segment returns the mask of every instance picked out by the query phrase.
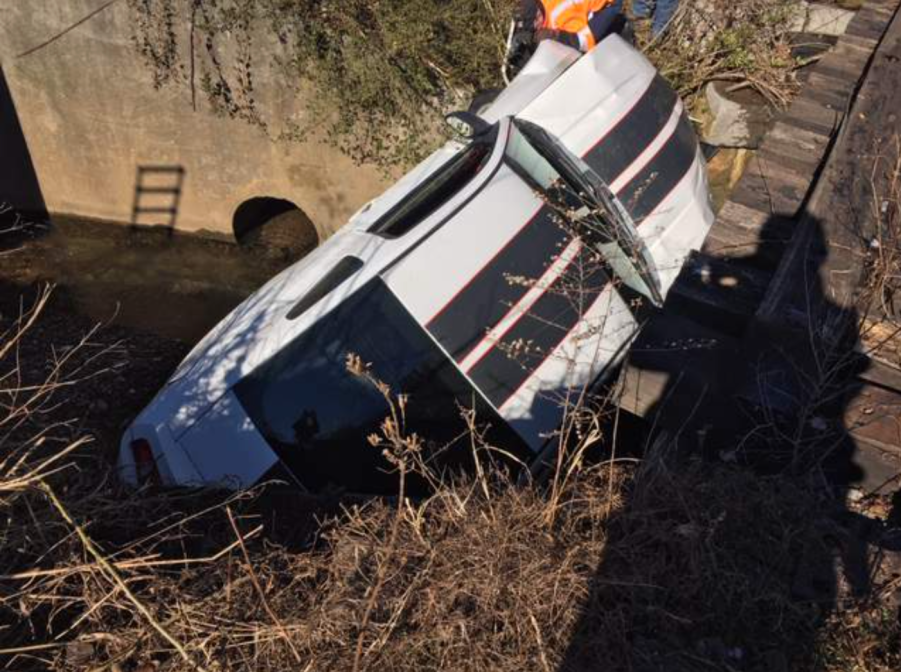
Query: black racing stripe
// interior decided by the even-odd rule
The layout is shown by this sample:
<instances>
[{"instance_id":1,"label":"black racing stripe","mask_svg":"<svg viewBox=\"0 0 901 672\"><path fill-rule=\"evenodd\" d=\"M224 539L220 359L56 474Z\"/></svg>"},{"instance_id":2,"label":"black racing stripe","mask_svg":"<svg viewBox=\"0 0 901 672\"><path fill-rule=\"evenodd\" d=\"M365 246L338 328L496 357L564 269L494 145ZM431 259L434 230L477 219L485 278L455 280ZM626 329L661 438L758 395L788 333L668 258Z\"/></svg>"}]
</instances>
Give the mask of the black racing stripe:
<instances>
[{"instance_id":1,"label":"black racing stripe","mask_svg":"<svg viewBox=\"0 0 901 672\"><path fill-rule=\"evenodd\" d=\"M468 374L497 408L501 407L526 381L563 341L609 280L600 263L590 262L590 275L574 285L568 294L572 296L574 288L584 287L582 299L583 310L578 310L568 298L553 285L502 339L503 347L495 346ZM693 129L687 117L683 116L676 129L658 154L618 194L638 224L666 198L682 179L695 160L697 145ZM526 345L525 351L511 358L511 351L515 352L517 342ZM571 270L565 277L567 282L573 282L573 274ZM580 258L584 266L586 251Z\"/></svg>"},{"instance_id":2,"label":"black racing stripe","mask_svg":"<svg viewBox=\"0 0 901 672\"><path fill-rule=\"evenodd\" d=\"M457 362L461 362L485 336L528 291L528 283L511 282L510 278L533 280L541 276L566 244L568 236L555 221L549 207L543 207L533 218L428 324L427 328ZM586 161L608 184L628 168L659 134L670 118L678 99L675 93L661 76L657 75L636 104L613 129L584 156ZM652 211L681 179L695 158L696 141L690 125L684 117L673 135L654 159L620 192L633 201L624 204L638 223Z\"/></svg>"},{"instance_id":3,"label":"black racing stripe","mask_svg":"<svg viewBox=\"0 0 901 672\"><path fill-rule=\"evenodd\" d=\"M503 347L495 346L468 374L498 409L507 401L562 342L581 316L570 300L552 288L538 300L533 307L502 339ZM676 129L655 157L618 194L638 225L669 195L688 171L695 160L697 146L694 131L684 114ZM592 296L597 297L608 279L601 265L594 261L590 277L583 281L586 288L582 303L587 310ZM526 352L511 358L510 353L516 343L527 344ZM572 282L572 272L565 276Z\"/></svg>"},{"instance_id":4,"label":"black racing stripe","mask_svg":"<svg viewBox=\"0 0 901 672\"><path fill-rule=\"evenodd\" d=\"M609 281L609 276L588 250L584 247L567 269L538 300L469 372L469 377L497 409L508 400L560 344L597 298Z\"/></svg>"},{"instance_id":5,"label":"black racing stripe","mask_svg":"<svg viewBox=\"0 0 901 672\"><path fill-rule=\"evenodd\" d=\"M427 325L428 329L454 359L460 362L525 294L529 290L528 282L539 278L562 250L569 236L554 219L551 209L545 205L507 245L483 271L450 302L443 311ZM526 282L515 282L519 277Z\"/></svg>"},{"instance_id":6,"label":"black racing stripe","mask_svg":"<svg viewBox=\"0 0 901 672\"><path fill-rule=\"evenodd\" d=\"M635 105L606 136L584 155L584 160L608 185L631 165L657 136L670 118L677 101L677 94L658 73L647 89Z\"/></svg>"},{"instance_id":7,"label":"black racing stripe","mask_svg":"<svg viewBox=\"0 0 901 672\"><path fill-rule=\"evenodd\" d=\"M682 179L695 161L697 154L697 139L688 117L683 114L674 132L654 158L616 194L637 225L653 212L672 191Z\"/></svg>"},{"instance_id":8,"label":"black racing stripe","mask_svg":"<svg viewBox=\"0 0 901 672\"><path fill-rule=\"evenodd\" d=\"M443 310L428 323L427 328L459 363L528 291L528 286L509 282L509 276L537 279L552 262L567 237L553 221L549 209L544 207L516 237L459 292ZM585 156L586 160L608 184L630 165L658 135L670 117L677 100L676 93L658 73L633 108Z\"/></svg>"}]
</instances>

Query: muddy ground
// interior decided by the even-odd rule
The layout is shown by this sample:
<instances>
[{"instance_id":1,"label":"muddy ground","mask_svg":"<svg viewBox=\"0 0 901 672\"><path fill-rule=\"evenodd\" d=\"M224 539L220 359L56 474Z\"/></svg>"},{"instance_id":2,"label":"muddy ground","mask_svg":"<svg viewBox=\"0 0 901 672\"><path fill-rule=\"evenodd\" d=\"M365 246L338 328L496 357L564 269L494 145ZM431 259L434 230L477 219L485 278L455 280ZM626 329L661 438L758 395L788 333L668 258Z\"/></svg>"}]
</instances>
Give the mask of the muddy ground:
<instances>
[{"instance_id":1,"label":"muddy ground","mask_svg":"<svg viewBox=\"0 0 901 672\"><path fill-rule=\"evenodd\" d=\"M22 287L44 282L52 282L66 289L70 307L97 322L107 322L191 344L198 340L239 302L285 266L289 260L267 255L226 242L151 228L134 228L119 224L55 216L48 230L22 243L17 249L3 253L0 279Z\"/></svg>"}]
</instances>

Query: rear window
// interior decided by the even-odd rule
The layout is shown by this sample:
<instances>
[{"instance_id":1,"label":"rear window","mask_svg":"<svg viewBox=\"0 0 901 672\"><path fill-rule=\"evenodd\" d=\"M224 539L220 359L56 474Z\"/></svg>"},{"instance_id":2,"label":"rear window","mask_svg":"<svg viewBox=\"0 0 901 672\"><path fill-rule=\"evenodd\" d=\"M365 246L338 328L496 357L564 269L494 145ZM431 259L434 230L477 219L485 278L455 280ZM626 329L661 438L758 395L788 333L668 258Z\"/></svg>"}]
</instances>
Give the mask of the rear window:
<instances>
[{"instance_id":1,"label":"rear window","mask_svg":"<svg viewBox=\"0 0 901 672\"><path fill-rule=\"evenodd\" d=\"M353 352L372 365L372 372L390 385L395 393L408 393L407 428L428 440L427 456L438 469L466 468L469 461L469 444L457 405L476 409L479 420L492 426L492 439L524 457L528 450L491 408L477 396L469 383L380 280L373 281L289 344L235 387L238 399L269 444L303 484L316 490L330 484L359 492L396 492L397 478L379 450L369 445L365 437L377 431L388 410L383 398L367 384L345 370L346 355Z\"/></svg>"},{"instance_id":2,"label":"rear window","mask_svg":"<svg viewBox=\"0 0 901 672\"><path fill-rule=\"evenodd\" d=\"M491 155L497 133L496 127L490 134L471 143L451 158L421 184L370 227L369 232L391 238L402 236L441 207L473 179L484 166Z\"/></svg>"}]
</instances>

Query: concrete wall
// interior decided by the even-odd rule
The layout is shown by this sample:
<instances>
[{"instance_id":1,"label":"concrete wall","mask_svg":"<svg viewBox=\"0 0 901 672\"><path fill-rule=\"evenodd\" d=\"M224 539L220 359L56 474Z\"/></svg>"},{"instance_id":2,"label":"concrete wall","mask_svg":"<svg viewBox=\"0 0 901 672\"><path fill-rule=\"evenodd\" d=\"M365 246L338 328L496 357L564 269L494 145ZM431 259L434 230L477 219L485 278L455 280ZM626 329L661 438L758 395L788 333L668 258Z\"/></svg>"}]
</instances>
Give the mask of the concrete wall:
<instances>
[{"instance_id":1,"label":"concrete wall","mask_svg":"<svg viewBox=\"0 0 901 672\"><path fill-rule=\"evenodd\" d=\"M185 172L176 225L179 230L231 233L233 211L251 197L268 196L291 200L308 215L323 235L340 226L359 206L385 189L386 181L374 168L360 168L334 149L314 140L303 144L270 142L262 132L238 120L217 118L203 105L193 112L189 87L181 86L153 90L151 74L131 43L131 13L125 0L118 1L31 55L17 56L57 35L108 2L104 0L0 0L0 60L46 206L51 213L65 213L127 222L131 220L138 166L156 165L181 167ZM265 81L255 82L263 100L287 114L302 114L301 106L290 93ZM17 202L16 188L9 180L0 182L0 200ZM0 137L0 160L8 162L13 140ZM165 223L169 217L144 214L140 221ZM154 197L165 203L167 196L150 196L144 205L152 205Z\"/></svg>"}]
</instances>

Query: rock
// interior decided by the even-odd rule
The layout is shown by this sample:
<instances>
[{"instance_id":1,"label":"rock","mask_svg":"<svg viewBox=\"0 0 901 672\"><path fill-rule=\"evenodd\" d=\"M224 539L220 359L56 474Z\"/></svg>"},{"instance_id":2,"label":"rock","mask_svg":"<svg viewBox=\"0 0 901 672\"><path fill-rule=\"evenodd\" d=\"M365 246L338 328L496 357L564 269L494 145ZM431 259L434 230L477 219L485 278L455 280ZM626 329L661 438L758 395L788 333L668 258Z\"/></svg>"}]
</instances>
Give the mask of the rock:
<instances>
[{"instance_id":1,"label":"rock","mask_svg":"<svg viewBox=\"0 0 901 672\"><path fill-rule=\"evenodd\" d=\"M831 5L811 3L807 9L807 18L803 31L825 35L841 36L845 33L850 22L854 16L854 12Z\"/></svg>"},{"instance_id":2,"label":"rock","mask_svg":"<svg viewBox=\"0 0 901 672\"><path fill-rule=\"evenodd\" d=\"M763 98L754 92L747 89L740 92L741 96L725 92L729 85L722 82L712 82L706 86L706 97L713 120L704 129L702 140L708 144L721 147L731 147L755 149L759 146L769 126L772 116L772 111Z\"/></svg>"}]
</instances>

